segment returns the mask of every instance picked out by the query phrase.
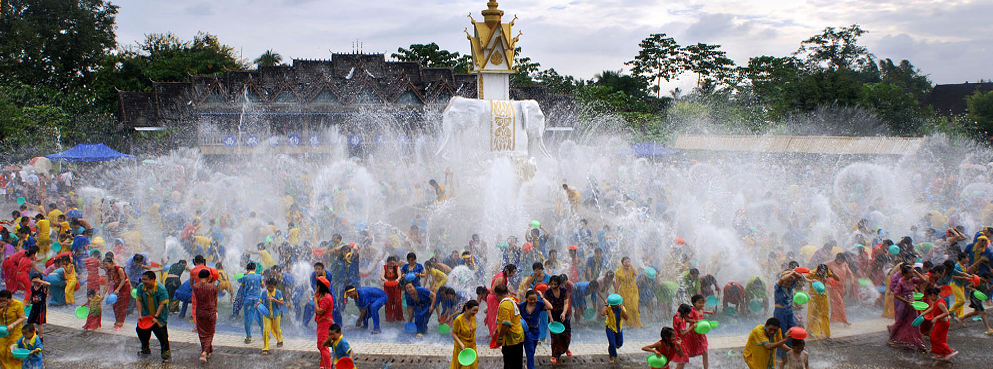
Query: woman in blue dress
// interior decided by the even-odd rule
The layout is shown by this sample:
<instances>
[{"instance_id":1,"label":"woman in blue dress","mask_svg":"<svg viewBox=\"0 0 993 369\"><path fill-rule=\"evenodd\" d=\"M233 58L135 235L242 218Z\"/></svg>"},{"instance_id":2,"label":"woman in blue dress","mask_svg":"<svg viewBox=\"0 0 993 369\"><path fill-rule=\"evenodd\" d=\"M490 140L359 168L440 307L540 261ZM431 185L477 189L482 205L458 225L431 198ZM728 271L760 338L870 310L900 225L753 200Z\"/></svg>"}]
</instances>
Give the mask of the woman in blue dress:
<instances>
[{"instance_id":1,"label":"woman in blue dress","mask_svg":"<svg viewBox=\"0 0 993 369\"><path fill-rule=\"evenodd\" d=\"M524 347L527 360L527 369L534 369L534 357L537 344L539 340L540 328L540 317L544 311L551 309L551 304L542 298L541 295L532 289L527 291L525 295L525 301L519 303L519 308L522 320L522 326L525 330L525 336Z\"/></svg>"},{"instance_id":2,"label":"woman in blue dress","mask_svg":"<svg viewBox=\"0 0 993 369\"><path fill-rule=\"evenodd\" d=\"M780 328L784 334L794 327L798 325L795 319L793 308L793 297L794 293L793 289L796 284L806 282L805 278L794 270L791 269L783 273L781 277L774 287L775 304L774 317L779 320L781 324ZM780 350L781 355L785 355L785 351ZM791 268L795 262L791 262Z\"/></svg>"}]
</instances>

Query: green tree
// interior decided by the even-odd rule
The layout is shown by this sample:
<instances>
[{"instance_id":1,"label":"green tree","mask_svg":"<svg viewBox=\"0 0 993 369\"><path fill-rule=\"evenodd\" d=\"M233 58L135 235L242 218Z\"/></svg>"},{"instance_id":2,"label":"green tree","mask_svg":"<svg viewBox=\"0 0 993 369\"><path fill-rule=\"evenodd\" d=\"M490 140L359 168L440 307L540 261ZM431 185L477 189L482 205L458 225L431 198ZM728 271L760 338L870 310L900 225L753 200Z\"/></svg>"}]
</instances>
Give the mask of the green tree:
<instances>
[{"instance_id":1,"label":"green tree","mask_svg":"<svg viewBox=\"0 0 993 369\"><path fill-rule=\"evenodd\" d=\"M537 84L536 78L540 67L540 63L534 61L529 57L521 56L521 47L516 47L514 51L514 63L516 72L510 76L510 80L513 85L524 86L533 85Z\"/></svg>"},{"instance_id":2,"label":"green tree","mask_svg":"<svg viewBox=\"0 0 993 369\"><path fill-rule=\"evenodd\" d=\"M922 75L920 70L916 68L907 60L903 60L896 66L891 59L879 60L879 70L881 74L882 83L891 84L898 86L912 95L919 100L927 96L931 91L933 87L932 83L926 75Z\"/></svg>"},{"instance_id":3,"label":"green tree","mask_svg":"<svg viewBox=\"0 0 993 369\"><path fill-rule=\"evenodd\" d=\"M638 43L641 49L635 59L624 63L630 66L633 74L654 82L650 89L657 97L661 97L661 82L675 79L686 70L684 51L675 41L672 37L668 37L665 33L651 34L652 35Z\"/></svg>"},{"instance_id":4,"label":"green tree","mask_svg":"<svg viewBox=\"0 0 993 369\"><path fill-rule=\"evenodd\" d=\"M913 134L917 132L916 118L919 114L919 101L913 94L905 92L904 88L896 84L887 83L862 84L862 96L859 105L874 109L881 119L888 124L892 132L899 134Z\"/></svg>"},{"instance_id":5,"label":"green tree","mask_svg":"<svg viewBox=\"0 0 993 369\"><path fill-rule=\"evenodd\" d=\"M869 52L867 48L857 43L859 37L869 32L854 24L847 27L836 28L827 26L820 35L815 35L802 42L800 47L793 55L802 57L810 66L818 66L832 70L843 69L861 70L865 68L875 68L875 56Z\"/></svg>"},{"instance_id":6,"label":"green tree","mask_svg":"<svg viewBox=\"0 0 993 369\"><path fill-rule=\"evenodd\" d=\"M21 84L8 86L0 86L0 149L8 160L23 160L35 156L49 154L58 149L57 145L61 142L62 148L69 147L77 143L88 143L103 142L112 147L123 148L127 143L127 139L113 117L91 108L92 98L86 95L69 92L63 92L48 88Z\"/></svg>"},{"instance_id":7,"label":"green tree","mask_svg":"<svg viewBox=\"0 0 993 369\"><path fill-rule=\"evenodd\" d=\"M69 0L57 1L35 0L0 0L0 81L10 84L22 83L34 86L46 86L58 89L81 87L89 83L103 56L116 46L115 19L118 7L102 0Z\"/></svg>"},{"instance_id":8,"label":"green tree","mask_svg":"<svg viewBox=\"0 0 993 369\"><path fill-rule=\"evenodd\" d=\"M421 66L430 68L443 67L451 67L455 73L468 73L470 63L472 62L471 55L461 55L457 52L451 52L440 48L438 44L433 42L429 44L412 44L407 48L398 48L397 53L391 54L391 57L399 61L412 62L418 62Z\"/></svg>"},{"instance_id":9,"label":"green tree","mask_svg":"<svg viewBox=\"0 0 993 369\"><path fill-rule=\"evenodd\" d=\"M562 76L553 68L551 68L540 72L534 78L537 83L547 87L550 93L559 94L575 94L578 90L580 88L585 85L585 81L576 78L572 76Z\"/></svg>"},{"instance_id":10,"label":"green tree","mask_svg":"<svg viewBox=\"0 0 993 369\"><path fill-rule=\"evenodd\" d=\"M94 86L98 105L106 111L117 111L117 91L151 91L152 81L187 81L190 75L201 76L214 76L221 75L227 71L247 69L248 65L237 57L233 47L222 44L215 35L200 32L190 41L181 40L171 33L146 35L145 40L139 44L120 49L104 58Z\"/></svg>"},{"instance_id":11,"label":"green tree","mask_svg":"<svg viewBox=\"0 0 993 369\"><path fill-rule=\"evenodd\" d=\"M614 71L606 70L594 76L594 85L605 87L611 92L621 92L630 97L639 98L643 98L647 96L648 84L646 79L638 76L629 75L625 75L620 71Z\"/></svg>"},{"instance_id":12,"label":"green tree","mask_svg":"<svg viewBox=\"0 0 993 369\"><path fill-rule=\"evenodd\" d=\"M967 121L974 122L975 131L983 138L988 141L993 140L993 91L983 93L978 90L966 99L968 112L966 116Z\"/></svg>"},{"instance_id":13,"label":"green tree","mask_svg":"<svg viewBox=\"0 0 993 369\"><path fill-rule=\"evenodd\" d=\"M267 67L280 65L282 62L282 57L279 53L275 53L270 48L252 62L259 67Z\"/></svg>"},{"instance_id":14,"label":"green tree","mask_svg":"<svg viewBox=\"0 0 993 369\"><path fill-rule=\"evenodd\" d=\"M687 70L694 72L697 76L697 87L701 86L701 82L706 81L710 81L709 85L717 84L722 85L727 85L731 84L735 77L734 61L726 57L726 52L720 49L721 45L710 45L702 43L698 43L684 47L682 56L684 64Z\"/></svg>"}]
</instances>

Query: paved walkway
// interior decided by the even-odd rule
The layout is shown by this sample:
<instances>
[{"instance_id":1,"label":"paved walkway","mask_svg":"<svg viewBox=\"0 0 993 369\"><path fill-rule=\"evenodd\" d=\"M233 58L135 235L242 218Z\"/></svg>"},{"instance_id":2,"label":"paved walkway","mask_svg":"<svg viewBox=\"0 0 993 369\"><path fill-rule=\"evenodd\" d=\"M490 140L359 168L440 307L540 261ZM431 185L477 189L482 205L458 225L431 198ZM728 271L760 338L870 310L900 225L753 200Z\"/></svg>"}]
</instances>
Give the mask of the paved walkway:
<instances>
[{"instance_id":1,"label":"paved walkway","mask_svg":"<svg viewBox=\"0 0 993 369\"><path fill-rule=\"evenodd\" d=\"M450 358L452 353L452 343L428 342L413 344L356 340L349 343L357 355L404 357L415 353L419 357L439 357ZM879 318L874 320L861 321L852 326L832 325L833 338L841 338L870 333L885 331L890 323L890 319ZM262 337L255 337L251 344L245 345L243 336L223 333L216 333L213 343L215 348L228 347L241 349L254 348L262 350ZM740 354L740 349L747 340L747 336L708 336L710 350L732 350L732 354ZM80 329L85 322L68 313L49 309L47 317L47 324L76 329ZM595 343L573 343L570 347L575 356L606 357L606 341ZM281 351L317 352L316 343L313 339L287 338ZM121 331L114 331L112 315L105 314L100 332L108 334L135 337L133 321L128 322ZM197 334L187 329L172 328L169 332L170 342L180 342L194 344L200 344ZM641 356L645 354L639 349L652 342L627 342L619 351L620 356ZM493 350L483 341L478 344L479 356L493 358L502 356L499 349ZM550 345L541 345L537 348L536 356L550 356Z\"/></svg>"}]
</instances>

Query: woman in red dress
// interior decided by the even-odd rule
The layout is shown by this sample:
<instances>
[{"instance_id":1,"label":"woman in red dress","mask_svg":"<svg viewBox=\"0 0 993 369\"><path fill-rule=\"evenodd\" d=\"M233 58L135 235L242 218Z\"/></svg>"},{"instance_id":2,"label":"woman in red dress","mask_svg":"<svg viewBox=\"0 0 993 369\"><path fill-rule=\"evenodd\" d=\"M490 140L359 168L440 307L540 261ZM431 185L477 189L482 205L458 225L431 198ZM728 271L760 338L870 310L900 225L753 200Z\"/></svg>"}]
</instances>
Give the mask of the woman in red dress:
<instances>
[{"instance_id":1,"label":"woman in red dress","mask_svg":"<svg viewBox=\"0 0 993 369\"><path fill-rule=\"evenodd\" d=\"M709 368L707 350L708 352L708 341L706 335L697 333L694 329L685 336L684 341L684 351L688 357L702 356L702 361L704 369ZM704 320L704 313L714 314L713 312L705 311L704 308L707 300L701 295L696 295L691 298L693 307L686 321L690 323L696 323Z\"/></svg>"},{"instance_id":2,"label":"woman in red dress","mask_svg":"<svg viewBox=\"0 0 993 369\"><path fill-rule=\"evenodd\" d=\"M678 356L667 356L670 362L677 364L677 368L680 368L688 362L688 358L686 344L686 336L692 332L696 324L688 323L687 320L692 312L692 307L686 304L681 304L678 308L676 313L673 318L674 341L679 342L681 349Z\"/></svg>"},{"instance_id":3,"label":"woman in red dress","mask_svg":"<svg viewBox=\"0 0 993 369\"><path fill-rule=\"evenodd\" d=\"M401 297L401 290L399 284L399 268L396 256L388 256L386 265L384 265L381 278L384 283L384 290L387 294L388 300L385 306L386 322L404 321Z\"/></svg>"},{"instance_id":4,"label":"woman in red dress","mask_svg":"<svg viewBox=\"0 0 993 369\"><path fill-rule=\"evenodd\" d=\"M118 331L122 329L127 314L127 310L131 297L131 288L128 282L128 278L123 267L116 265L112 257L103 259L103 266L105 270L108 281L106 295L114 293L119 297L113 307L115 318L115 323L114 330Z\"/></svg>"},{"instance_id":5,"label":"woman in red dress","mask_svg":"<svg viewBox=\"0 0 993 369\"><path fill-rule=\"evenodd\" d=\"M327 339L329 335L329 329L333 322L334 299L330 291L330 281L323 277L319 277L316 285L317 289L313 298L315 305L315 321L317 324L316 332L317 342L321 357L320 362L320 368L333 368L333 363L331 353L328 347L323 344Z\"/></svg>"}]
</instances>

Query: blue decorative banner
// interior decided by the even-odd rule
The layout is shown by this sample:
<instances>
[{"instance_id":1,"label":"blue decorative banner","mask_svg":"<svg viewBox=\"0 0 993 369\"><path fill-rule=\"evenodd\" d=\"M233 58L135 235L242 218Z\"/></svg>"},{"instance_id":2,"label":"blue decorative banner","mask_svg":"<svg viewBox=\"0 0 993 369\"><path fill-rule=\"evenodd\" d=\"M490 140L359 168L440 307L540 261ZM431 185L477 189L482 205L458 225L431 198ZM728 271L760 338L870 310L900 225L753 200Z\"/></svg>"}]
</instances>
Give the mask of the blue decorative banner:
<instances>
[{"instance_id":1,"label":"blue decorative banner","mask_svg":"<svg viewBox=\"0 0 993 369\"><path fill-rule=\"evenodd\" d=\"M291 134L288 138L288 143L292 146L299 146L301 142L301 139L299 135L295 134Z\"/></svg>"},{"instance_id":2,"label":"blue decorative banner","mask_svg":"<svg viewBox=\"0 0 993 369\"><path fill-rule=\"evenodd\" d=\"M375 136L375 142L377 146L380 146L385 145L386 141L386 139L385 135L381 134L379 134Z\"/></svg>"},{"instance_id":3,"label":"blue decorative banner","mask_svg":"<svg viewBox=\"0 0 993 369\"><path fill-rule=\"evenodd\" d=\"M353 135L349 136L348 141L351 146L359 146L362 142L362 137L358 135Z\"/></svg>"},{"instance_id":4,"label":"blue decorative banner","mask_svg":"<svg viewBox=\"0 0 993 369\"><path fill-rule=\"evenodd\" d=\"M245 142L248 147L254 147L258 145L259 144L259 140L258 136L254 135L249 135L248 137L247 135Z\"/></svg>"},{"instance_id":5,"label":"blue decorative banner","mask_svg":"<svg viewBox=\"0 0 993 369\"><path fill-rule=\"evenodd\" d=\"M237 140L234 136L230 135L227 135L222 141L223 144L228 147L233 147L237 144Z\"/></svg>"},{"instance_id":6,"label":"blue decorative banner","mask_svg":"<svg viewBox=\"0 0 993 369\"><path fill-rule=\"evenodd\" d=\"M269 145L274 147L279 146L279 136L275 135L273 135L269 137L268 141Z\"/></svg>"},{"instance_id":7,"label":"blue decorative banner","mask_svg":"<svg viewBox=\"0 0 993 369\"><path fill-rule=\"evenodd\" d=\"M321 139L319 135L311 135L308 139L308 144L311 146L319 146L321 142Z\"/></svg>"},{"instance_id":8,"label":"blue decorative banner","mask_svg":"<svg viewBox=\"0 0 993 369\"><path fill-rule=\"evenodd\" d=\"M399 142L403 145L405 146L409 144L410 140L410 138L406 135L405 134L401 134L398 138Z\"/></svg>"}]
</instances>

